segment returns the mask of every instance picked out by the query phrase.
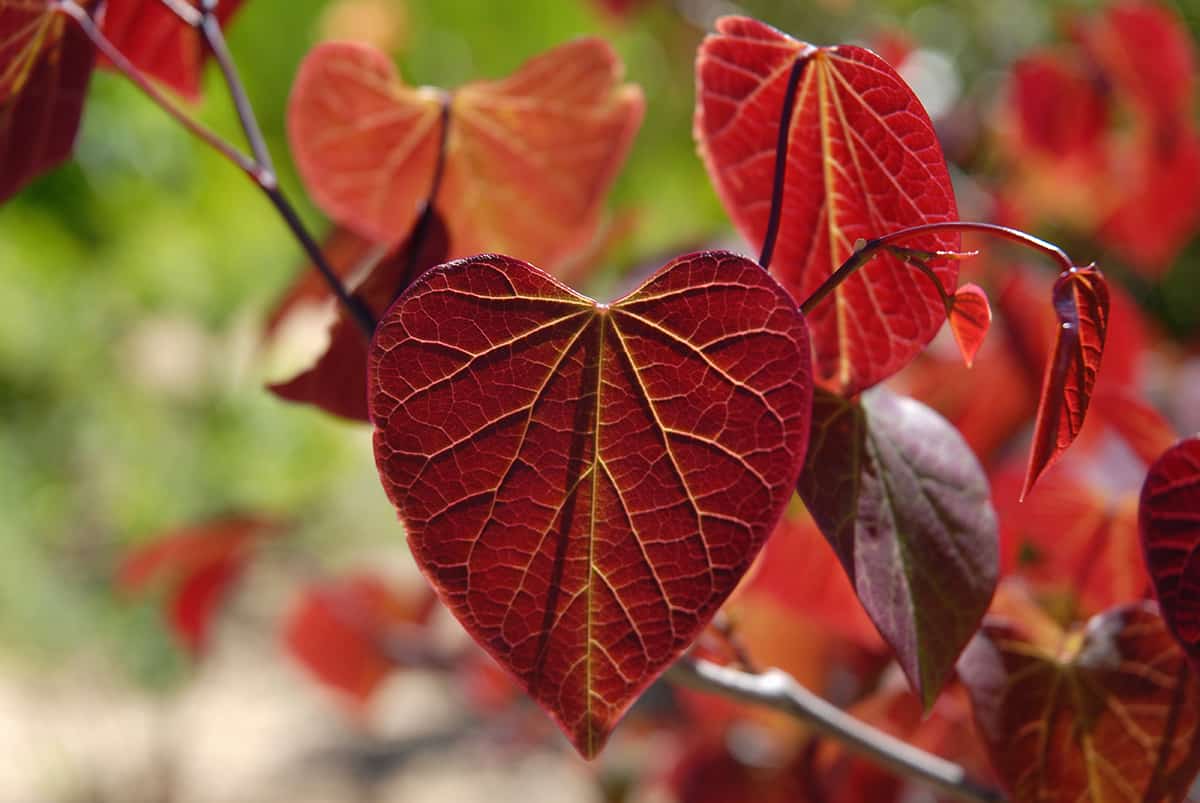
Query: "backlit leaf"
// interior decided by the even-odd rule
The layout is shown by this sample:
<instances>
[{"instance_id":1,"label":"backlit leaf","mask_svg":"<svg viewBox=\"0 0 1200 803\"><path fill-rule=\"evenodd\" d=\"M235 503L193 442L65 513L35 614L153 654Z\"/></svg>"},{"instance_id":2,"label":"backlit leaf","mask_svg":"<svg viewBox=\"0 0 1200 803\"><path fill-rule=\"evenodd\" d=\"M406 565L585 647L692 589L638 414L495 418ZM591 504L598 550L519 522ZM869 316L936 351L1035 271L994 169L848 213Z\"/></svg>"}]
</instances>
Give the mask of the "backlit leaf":
<instances>
[{"instance_id":1,"label":"backlit leaf","mask_svg":"<svg viewBox=\"0 0 1200 803\"><path fill-rule=\"evenodd\" d=\"M954 428L926 406L878 387L852 402L819 390L814 398L812 443L797 489L839 558L864 607L894 651L911 684L928 708L950 675L956 658L977 628L991 598L997 578L998 553L995 516L989 500L989 487L977 460Z\"/></svg>"},{"instance_id":2,"label":"backlit leaf","mask_svg":"<svg viewBox=\"0 0 1200 803\"><path fill-rule=\"evenodd\" d=\"M255 543L276 527L274 523L254 518L227 518L174 531L131 553L120 567L117 585L127 591L141 591L151 584L162 583L169 591L169 617L172 629L189 651L196 656L204 651L215 612L247 566Z\"/></svg>"},{"instance_id":3,"label":"backlit leaf","mask_svg":"<svg viewBox=\"0 0 1200 803\"><path fill-rule=\"evenodd\" d=\"M288 651L323 684L344 694L356 705L364 704L387 676L404 663L398 650L389 649L388 642L419 628L427 621L435 600L429 592L402 594L374 575L361 573L308 587L295 605L284 628L284 638Z\"/></svg>"},{"instance_id":4,"label":"backlit leaf","mask_svg":"<svg viewBox=\"0 0 1200 803\"><path fill-rule=\"evenodd\" d=\"M194 100L199 98L201 71L207 57L207 49L199 32L182 21L160 0L107 0L102 29L107 39L141 71L165 84L185 97ZM214 13L223 26L243 4L244 0L219 0ZM106 59L101 58L101 66L113 68ZM197 0L189 0L192 6L199 6Z\"/></svg>"},{"instance_id":5,"label":"backlit leaf","mask_svg":"<svg viewBox=\"0 0 1200 803\"><path fill-rule=\"evenodd\" d=\"M1052 290L1053 305L1058 322L1054 346L1045 371L1026 479L1021 496L1026 496L1040 475L1062 455L1081 431L1103 353L1109 318L1109 293L1103 275L1093 266L1068 270L1060 275Z\"/></svg>"},{"instance_id":6,"label":"backlit leaf","mask_svg":"<svg viewBox=\"0 0 1200 803\"><path fill-rule=\"evenodd\" d=\"M1167 631L1152 601L1118 607L1090 619L1084 631L1063 634L1056 645L1028 637L1019 624L990 618L961 660L958 673L972 696L976 720L997 771L1015 803L1045 803L1085 801L1182 801L1200 765L1200 686L1185 657Z\"/></svg>"},{"instance_id":7,"label":"backlit leaf","mask_svg":"<svg viewBox=\"0 0 1200 803\"><path fill-rule=\"evenodd\" d=\"M1008 101L1016 118L1016 133L1022 151L1029 155L1055 161L1081 160L1093 164L1093 170L1099 167L1097 160L1102 158L1102 140L1108 124L1109 104L1101 81L1075 59L1067 58L1054 51L1032 53L1013 64Z\"/></svg>"},{"instance_id":8,"label":"backlit leaf","mask_svg":"<svg viewBox=\"0 0 1200 803\"><path fill-rule=\"evenodd\" d=\"M313 366L287 381L271 385L269 389L278 396L291 401L311 403L332 414L353 420L369 421L366 394L367 337L343 307L339 306L336 319L330 330L330 344ZM420 253L413 253L413 243L407 241L387 255L374 267L353 294L363 301L377 321L413 278L446 259L447 235L439 215L433 214L420 236Z\"/></svg>"},{"instance_id":9,"label":"backlit leaf","mask_svg":"<svg viewBox=\"0 0 1200 803\"><path fill-rule=\"evenodd\" d=\"M1150 469L1141 493L1139 511L1139 527L1144 556L1165 618L1172 632L1196 664L1200 667L1200 438L1193 437L1180 442L1165 453Z\"/></svg>"},{"instance_id":10,"label":"backlit leaf","mask_svg":"<svg viewBox=\"0 0 1200 803\"><path fill-rule=\"evenodd\" d=\"M622 66L608 44L599 39L583 37L532 59L506 80L471 82L448 95L440 90L405 86L387 56L365 45L327 42L312 50L302 65L289 103L288 131L296 161L315 200L336 220L377 242L393 242L408 233L431 187L442 136L444 100L449 106L444 178L435 205L450 229L451 257L488 252L512 253L553 268L593 238L606 192L630 146L642 118L643 101L639 88L621 82Z\"/></svg>"},{"instance_id":11,"label":"backlit leaf","mask_svg":"<svg viewBox=\"0 0 1200 803\"><path fill-rule=\"evenodd\" d=\"M756 557L789 499L807 444L812 389L807 329L790 296L752 261L720 251L676 258L628 296L610 305L584 298L529 264L508 257L481 256L429 270L389 311L372 342L368 375L376 460L385 489L400 514L418 564L465 627L557 721L583 756L595 756L626 707L697 637Z\"/></svg>"},{"instance_id":12,"label":"backlit leaf","mask_svg":"<svg viewBox=\"0 0 1200 803\"><path fill-rule=\"evenodd\" d=\"M751 19L728 17L717 21L717 34L707 37L698 55L695 134L710 176L730 216L755 249L762 244L767 228L781 112L790 72L798 59L804 62L790 126L787 173L779 238L771 268L800 303L852 253L857 242L921 223L957 220L956 204L942 152L930 120L914 94L893 69L870 51L851 46L816 48ZM874 384L902 368L933 338L945 317L945 308L930 280L892 254L883 254L838 287L834 296L816 307L809 318L815 348L817 381L847 396ZM914 239L904 245L928 251L960 251L957 234L940 234ZM933 268L946 289L957 286L957 261L943 260Z\"/></svg>"},{"instance_id":13,"label":"backlit leaf","mask_svg":"<svg viewBox=\"0 0 1200 803\"><path fill-rule=\"evenodd\" d=\"M973 364L975 356L985 337L990 326L992 317L991 309L985 292L975 284L968 283L959 287L952 298L952 305L948 320L952 332L968 367Z\"/></svg>"},{"instance_id":14,"label":"backlit leaf","mask_svg":"<svg viewBox=\"0 0 1200 803\"><path fill-rule=\"evenodd\" d=\"M94 50L83 31L66 16L55 12L46 0L0 0L0 202L7 200L32 180L69 158L72 151L94 62ZM83 7L94 8L95 2L82 2Z\"/></svg>"}]
</instances>

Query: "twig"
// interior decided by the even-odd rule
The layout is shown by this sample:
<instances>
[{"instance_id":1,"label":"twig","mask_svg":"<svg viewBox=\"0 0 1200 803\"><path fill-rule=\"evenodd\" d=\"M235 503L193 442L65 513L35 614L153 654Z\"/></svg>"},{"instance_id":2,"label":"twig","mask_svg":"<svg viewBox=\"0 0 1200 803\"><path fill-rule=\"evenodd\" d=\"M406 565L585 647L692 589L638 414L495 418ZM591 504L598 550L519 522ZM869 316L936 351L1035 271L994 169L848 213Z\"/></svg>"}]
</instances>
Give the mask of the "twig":
<instances>
[{"instance_id":1,"label":"twig","mask_svg":"<svg viewBox=\"0 0 1200 803\"><path fill-rule=\"evenodd\" d=\"M790 715L808 724L821 734L834 738L849 748L902 775L923 781L943 792L967 803L1003 803L1007 799L999 791L979 784L969 778L962 767L926 752L869 726L809 691L782 670L770 669L758 674L748 673L699 659L683 658L668 671L669 679L682 685L765 706Z\"/></svg>"},{"instance_id":2,"label":"twig","mask_svg":"<svg viewBox=\"0 0 1200 803\"><path fill-rule=\"evenodd\" d=\"M805 67L816 48L810 45L806 50L797 55L790 71L782 106L777 139L771 202L767 227L759 260L759 264L765 269L770 267L780 225L786 181L786 173L791 122L799 83Z\"/></svg>"},{"instance_id":3,"label":"twig","mask_svg":"<svg viewBox=\"0 0 1200 803\"><path fill-rule=\"evenodd\" d=\"M294 209L279 187L265 143L212 11L215 7L213 0L204 0L202 8L194 17L173 0L162 0L165 6L177 14L183 22L196 26L221 65L243 129L254 153L253 157L246 155L194 118L163 93L123 54L107 38L86 10L73 0L52 0L55 9L71 17L80 27L100 52L106 56L118 70L152 101L192 134L242 170L267 196L325 281L368 339L373 335L375 327L373 316L364 304L349 293Z\"/></svg>"},{"instance_id":4,"label":"twig","mask_svg":"<svg viewBox=\"0 0 1200 803\"><path fill-rule=\"evenodd\" d=\"M969 221L949 221L918 225L901 229L868 241L859 248L801 304L801 311L808 316L816 305L835 290L839 285L874 258L882 249L889 248L902 241L925 234L948 231L984 233L1013 241L1044 254L1058 263L1064 271L1072 270L1074 265L1069 256L1058 246L1019 230L994 224ZM954 252L946 252L944 256L960 256ZM936 257L940 252L932 252Z\"/></svg>"}]
</instances>

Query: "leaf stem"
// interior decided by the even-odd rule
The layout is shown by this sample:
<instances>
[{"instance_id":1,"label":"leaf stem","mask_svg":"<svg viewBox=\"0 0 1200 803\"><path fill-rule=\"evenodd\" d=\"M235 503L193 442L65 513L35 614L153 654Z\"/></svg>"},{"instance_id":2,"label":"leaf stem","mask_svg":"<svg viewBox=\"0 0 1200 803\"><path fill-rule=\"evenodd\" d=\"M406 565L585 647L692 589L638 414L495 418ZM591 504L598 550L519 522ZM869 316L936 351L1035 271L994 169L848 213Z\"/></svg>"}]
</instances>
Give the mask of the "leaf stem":
<instances>
[{"instance_id":1,"label":"leaf stem","mask_svg":"<svg viewBox=\"0 0 1200 803\"><path fill-rule=\"evenodd\" d=\"M202 10L193 15L185 12L180 4L171 0L162 0L164 5L201 32L222 69L244 131L255 155L246 155L219 135L198 121L164 93L106 37L89 13L74 0L52 0L54 9L71 17L100 52L146 96L190 133L239 168L269 199L339 301L353 318L368 339L374 334L375 322L367 307L350 294L328 262L289 201L279 187L267 148L212 11L215 7L215 0L203 0Z\"/></svg>"},{"instance_id":2,"label":"leaf stem","mask_svg":"<svg viewBox=\"0 0 1200 803\"><path fill-rule=\"evenodd\" d=\"M805 67L809 62L809 57L817 48L809 46L806 50L798 54L791 68L786 87L780 117L776 148L771 204L766 232L758 263L765 269L769 268L773 255L780 226L785 189L790 131L798 87Z\"/></svg>"},{"instance_id":3,"label":"leaf stem","mask_svg":"<svg viewBox=\"0 0 1200 803\"><path fill-rule=\"evenodd\" d=\"M963 767L919 749L864 723L811 692L782 670L770 669L760 673L748 673L700 659L683 658L669 670L668 676L672 681L689 687L764 706L787 714L806 723L822 734L837 740L852 750L904 776L918 779L955 798L970 803L1003 803L1007 799L997 790L981 785L969 778Z\"/></svg>"},{"instance_id":4,"label":"leaf stem","mask_svg":"<svg viewBox=\"0 0 1200 803\"><path fill-rule=\"evenodd\" d=\"M970 221L947 221L919 225L901 229L868 241L858 249L801 304L801 310L806 315L811 314L812 309L835 290L839 285L874 258L881 249L892 247L898 242L925 234L947 231L984 233L1013 241L1044 254L1059 264L1065 272L1075 267L1069 256L1057 246L1020 230L994 224Z\"/></svg>"}]
</instances>

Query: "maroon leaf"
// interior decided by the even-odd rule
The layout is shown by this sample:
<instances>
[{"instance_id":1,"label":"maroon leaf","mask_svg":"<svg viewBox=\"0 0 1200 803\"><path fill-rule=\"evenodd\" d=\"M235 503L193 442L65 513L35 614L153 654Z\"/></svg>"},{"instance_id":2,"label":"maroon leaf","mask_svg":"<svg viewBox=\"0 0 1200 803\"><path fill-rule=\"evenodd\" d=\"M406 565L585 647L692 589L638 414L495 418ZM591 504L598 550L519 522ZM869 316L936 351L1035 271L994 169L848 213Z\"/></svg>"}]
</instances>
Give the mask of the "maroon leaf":
<instances>
[{"instance_id":1,"label":"maroon leaf","mask_svg":"<svg viewBox=\"0 0 1200 803\"><path fill-rule=\"evenodd\" d=\"M838 556L868 614L892 648L917 694L929 707L952 672L954 662L978 626L992 596L998 573L998 547L995 515L990 504L988 483L978 462L954 427L924 405L877 387L854 403L820 390L814 398L812 443L797 489Z\"/></svg>"},{"instance_id":2,"label":"maroon leaf","mask_svg":"<svg viewBox=\"0 0 1200 803\"><path fill-rule=\"evenodd\" d=\"M789 130L787 172L778 242L771 268L801 303L852 254L859 239L871 239L914 224L957 220L956 205L945 162L931 122L913 92L887 63L866 49L850 46L816 48L748 18L729 17L717 21L718 34L707 37L698 54L695 134L711 178L732 220L755 248L762 244L768 228L781 112L793 64L803 63ZM815 348L817 381L848 396L874 384L901 369L933 338L946 316L940 295L927 279L891 253L883 254L838 287L832 299L817 306L809 318ZM944 233L911 240L905 245L931 252L960 250L957 234ZM933 268L945 288L956 287L958 267L954 260L947 260Z\"/></svg>"},{"instance_id":3,"label":"maroon leaf","mask_svg":"<svg viewBox=\"0 0 1200 803\"><path fill-rule=\"evenodd\" d=\"M352 420L369 421L366 393L367 338L343 307L338 307L338 316L331 328L329 345L313 366L285 382L270 385L269 389L279 397L296 402L311 403L332 414ZM411 238L380 261L354 294L363 301L376 319L382 316L392 302L416 276L445 259L449 238L438 214L433 213L420 234L420 254L414 254Z\"/></svg>"},{"instance_id":4,"label":"maroon leaf","mask_svg":"<svg viewBox=\"0 0 1200 803\"><path fill-rule=\"evenodd\" d=\"M806 323L785 291L752 261L725 252L705 252L675 259L631 294L612 304L597 304L525 262L492 254L455 262L427 272L389 311L372 342L368 376L376 458L383 485L403 520L417 563L464 626L556 720L583 756L595 756L626 707L696 638L754 560L791 495L807 444L812 389Z\"/></svg>"},{"instance_id":5,"label":"maroon leaf","mask_svg":"<svg viewBox=\"0 0 1200 803\"><path fill-rule=\"evenodd\" d=\"M969 283L959 287L952 298L952 304L948 320L952 332L968 367L972 365L976 354L986 336L992 320L992 312L985 292L977 285Z\"/></svg>"},{"instance_id":6,"label":"maroon leaf","mask_svg":"<svg viewBox=\"0 0 1200 803\"><path fill-rule=\"evenodd\" d=\"M1092 618L1083 632L1071 632L1054 639L1028 633L1022 624L990 619L959 663L959 675L971 694L977 723L1000 778L1011 792L1012 803L1049 803L1053 801L1182 801L1200 766L1200 687L1183 654L1168 633L1152 602L1140 602L1116 608Z\"/></svg>"},{"instance_id":7,"label":"maroon leaf","mask_svg":"<svg viewBox=\"0 0 1200 803\"><path fill-rule=\"evenodd\" d=\"M179 19L161 0L107 0L103 20L102 31L112 44L141 71L164 83L185 97L194 100L199 98L202 67L207 57L207 50L199 32ZM223 27L245 0L221 0L216 6L216 17ZM113 68L107 59L101 59L101 67ZM197 0L185 0L194 7L198 6Z\"/></svg>"},{"instance_id":8,"label":"maroon leaf","mask_svg":"<svg viewBox=\"0 0 1200 803\"><path fill-rule=\"evenodd\" d=\"M1026 497L1040 475L1061 456L1081 431L1103 352L1109 319L1109 293L1103 276L1093 265L1083 268L1074 268L1061 274L1053 287L1053 306L1059 322L1051 357L1046 366L1028 467L1021 497Z\"/></svg>"},{"instance_id":9,"label":"maroon leaf","mask_svg":"<svg viewBox=\"0 0 1200 803\"><path fill-rule=\"evenodd\" d=\"M1144 557L1165 619L1171 631L1195 663L1200 667L1200 437L1192 437L1177 444L1160 457L1151 467L1142 489L1139 508L1139 528Z\"/></svg>"},{"instance_id":10,"label":"maroon leaf","mask_svg":"<svg viewBox=\"0 0 1200 803\"><path fill-rule=\"evenodd\" d=\"M82 30L67 17L56 12L49 3L32 0L0 0L0 202L5 201L34 179L68 159L72 151L95 58L92 45ZM92 8L95 2L82 2L83 7Z\"/></svg>"}]
</instances>

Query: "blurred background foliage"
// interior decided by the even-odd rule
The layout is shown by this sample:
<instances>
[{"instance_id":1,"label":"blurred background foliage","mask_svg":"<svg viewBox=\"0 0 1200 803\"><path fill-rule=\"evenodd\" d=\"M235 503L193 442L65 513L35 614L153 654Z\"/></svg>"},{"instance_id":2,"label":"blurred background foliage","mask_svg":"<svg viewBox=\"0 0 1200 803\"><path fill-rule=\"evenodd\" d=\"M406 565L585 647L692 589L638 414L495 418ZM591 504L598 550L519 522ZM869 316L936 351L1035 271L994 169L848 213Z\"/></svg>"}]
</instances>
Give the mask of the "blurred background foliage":
<instances>
[{"instance_id":1,"label":"blurred background foliage","mask_svg":"<svg viewBox=\"0 0 1200 803\"><path fill-rule=\"evenodd\" d=\"M43 179L0 210L0 641L8 657L41 665L84 651L97 653L146 683L176 678L184 662L149 603L132 602L113 592L113 570L128 548L176 525L238 510L271 514L297 523L297 534L274 546L302 562L333 563L361 548L403 549L402 533L376 481L366 429L279 400L263 390L262 321L301 266L298 248L255 187L233 168L190 138L115 73L96 74L75 161ZM586 0L250 0L231 25L229 40L280 167L284 186L316 231L328 226L305 196L288 158L284 119L289 87L304 52L323 37L358 30L390 46L408 82L451 87L473 78L505 76L527 58L575 35L595 32L610 39L626 61L628 79L643 85L648 100L645 123L611 197L611 207L637 224L592 282L602 294L625 269L726 236L729 228L695 151L691 133L694 49L715 15L744 11L814 43L865 42L899 31L933 56L922 92L930 106L941 104L948 154L964 175L990 167L990 154L968 127L987 117L1009 63L1030 47L1053 40L1064 12L1099 4L979 0L937 3L914 0L750 0L739 5L703 1L651 2L623 19ZM1200 246L1192 242L1161 287L1138 284L1140 300L1185 340L1196 335ZM210 70L199 116L234 141L237 123L216 74ZM965 216L980 214L968 180L959 199ZM1100 257L1094 245L1066 240L1083 258ZM1200 3L1178 7L1197 31ZM949 112L965 104L976 112L965 124Z\"/></svg>"}]
</instances>

